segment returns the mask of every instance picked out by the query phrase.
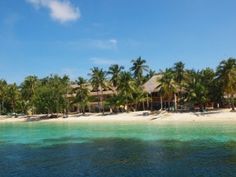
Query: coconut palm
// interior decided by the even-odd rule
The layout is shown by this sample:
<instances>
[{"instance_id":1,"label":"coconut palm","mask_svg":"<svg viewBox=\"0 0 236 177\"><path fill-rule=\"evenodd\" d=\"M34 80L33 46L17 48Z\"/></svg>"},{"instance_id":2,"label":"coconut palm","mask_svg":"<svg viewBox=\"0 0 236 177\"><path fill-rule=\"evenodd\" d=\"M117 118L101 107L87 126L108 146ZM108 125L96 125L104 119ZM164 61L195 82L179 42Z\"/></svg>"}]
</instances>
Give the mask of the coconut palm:
<instances>
[{"instance_id":1,"label":"coconut palm","mask_svg":"<svg viewBox=\"0 0 236 177\"><path fill-rule=\"evenodd\" d=\"M177 61L174 65L173 70L174 75L174 79L179 88L178 97L179 98L181 99L182 98L182 94L183 82L186 74L185 73L185 64L183 62L179 61L178 63ZM179 99L177 102L179 103ZM182 101L183 103L183 100Z\"/></svg>"},{"instance_id":2,"label":"coconut palm","mask_svg":"<svg viewBox=\"0 0 236 177\"><path fill-rule=\"evenodd\" d=\"M220 99L221 97L221 93L223 93L219 90L221 89L217 84L215 81L216 74L215 74L214 70L208 67L204 69L203 68L200 72L201 80L202 83L205 87L207 91L207 97L208 101L213 102Z\"/></svg>"},{"instance_id":3,"label":"coconut palm","mask_svg":"<svg viewBox=\"0 0 236 177\"><path fill-rule=\"evenodd\" d=\"M4 80L0 80L0 98L1 102L0 109L0 114L2 114L3 113L5 108L4 109L4 104L6 100L6 96L7 82Z\"/></svg>"},{"instance_id":4,"label":"coconut palm","mask_svg":"<svg viewBox=\"0 0 236 177\"><path fill-rule=\"evenodd\" d=\"M79 77L77 81L77 83L79 86L77 89L76 93L75 102L78 102L82 110L82 113L85 114L85 109L88 104L89 95L89 91L87 86L87 82L86 79L82 78L84 77Z\"/></svg>"},{"instance_id":5,"label":"coconut palm","mask_svg":"<svg viewBox=\"0 0 236 177\"><path fill-rule=\"evenodd\" d=\"M21 90L22 100L23 98L25 102L29 103L32 107L32 111L34 114L34 108L33 99L35 95L35 90L38 85L38 81L39 83L37 76L30 76L26 77L24 81L21 85Z\"/></svg>"},{"instance_id":6,"label":"coconut palm","mask_svg":"<svg viewBox=\"0 0 236 177\"><path fill-rule=\"evenodd\" d=\"M156 71L151 69L149 69L148 72L145 77L145 83L147 81L155 75Z\"/></svg>"},{"instance_id":7,"label":"coconut palm","mask_svg":"<svg viewBox=\"0 0 236 177\"><path fill-rule=\"evenodd\" d=\"M136 59L131 61L133 65L130 69L133 73L133 75L136 80L138 85L142 85L143 83L143 74L146 70L147 72L149 67L148 66L147 64L146 66L146 60L145 60L140 57L139 57Z\"/></svg>"},{"instance_id":8,"label":"coconut palm","mask_svg":"<svg viewBox=\"0 0 236 177\"><path fill-rule=\"evenodd\" d=\"M14 84L12 84L8 85L7 92L7 98L10 100L8 100L11 106L11 110L14 114L16 110L17 103L19 100L20 93L16 84L15 82Z\"/></svg>"},{"instance_id":9,"label":"coconut palm","mask_svg":"<svg viewBox=\"0 0 236 177\"><path fill-rule=\"evenodd\" d=\"M120 72L125 68L122 66L117 65L119 64L115 64L113 65L112 65L109 67L108 74L112 76L111 77L110 82L111 82L113 87L117 87L118 81L120 76Z\"/></svg>"},{"instance_id":10,"label":"coconut palm","mask_svg":"<svg viewBox=\"0 0 236 177\"><path fill-rule=\"evenodd\" d=\"M174 74L174 78L177 84L178 83L180 86L182 82L183 82L185 73L185 64L183 62L179 61L180 62L175 63L173 69Z\"/></svg>"},{"instance_id":11,"label":"coconut palm","mask_svg":"<svg viewBox=\"0 0 236 177\"><path fill-rule=\"evenodd\" d=\"M120 77L117 88L119 96L120 96L120 98L123 102L125 104L126 110L127 112L129 109L129 101L132 100L133 96L134 88L134 81L130 72L124 71L123 70L120 74Z\"/></svg>"},{"instance_id":12,"label":"coconut palm","mask_svg":"<svg viewBox=\"0 0 236 177\"><path fill-rule=\"evenodd\" d=\"M231 107L233 111L235 110L234 101L234 97L236 93L236 59L233 58L229 58L229 59L221 61L218 67L217 68L217 72L218 80L222 83L224 91L224 92L230 99Z\"/></svg>"},{"instance_id":13,"label":"coconut palm","mask_svg":"<svg viewBox=\"0 0 236 177\"><path fill-rule=\"evenodd\" d=\"M97 91L97 97L99 97L99 91L100 93L100 97L98 101L99 110L100 112L100 102L101 104L103 115L104 113L103 95L103 91L106 87L106 72L102 70L104 69L100 69L97 67L95 67L91 69L90 77L91 75L91 77L90 81L92 85L93 89Z\"/></svg>"},{"instance_id":14,"label":"coconut palm","mask_svg":"<svg viewBox=\"0 0 236 177\"><path fill-rule=\"evenodd\" d=\"M203 110L205 106L204 106L208 100L208 90L206 84L205 82L204 84L204 80L201 73L205 71L199 72L198 70L197 72L193 70L189 70L188 72L187 70L188 75L188 79L186 83L186 91L187 89L186 97L186 101L193 106L197 104L200 108L201 111L203 111Z\"/></svg>"},{"instance_id":15,"label":"coconut palm","mask_svg":"<svg viewBox=\"0 0 236 177\"><path fill-rule=\"evenodd\" d=\"M177 87L176 89L176 84L174 80L174 75L172 69L167 69L163 72L162 73L162 77L160 79L158 78L157 82L159 82L159 84L156 88L160 90L161 98L161 109L163 108L162 103L162 99L163 97L167 99L168 101L168 109L170 109L170 103L172 98L174 97L175 101L175 106L174 104L175 111L177 108L176 97Z\"/></svg>"},{"instance_id":16,"label":"coconut palm","mask_svg":"<svg viewBox=\"0 0 236 177\"><path fill-rule=\"evenodd\" d=\"M146 92L140 87L135 84L133 86L133 90L132 99L131 101L133 102L135 106L135 110L137 110L139 106L140 103L142 103L142 109L145 110L145 101L148 101L148 96Z\"/></svg>"}]
</instances>

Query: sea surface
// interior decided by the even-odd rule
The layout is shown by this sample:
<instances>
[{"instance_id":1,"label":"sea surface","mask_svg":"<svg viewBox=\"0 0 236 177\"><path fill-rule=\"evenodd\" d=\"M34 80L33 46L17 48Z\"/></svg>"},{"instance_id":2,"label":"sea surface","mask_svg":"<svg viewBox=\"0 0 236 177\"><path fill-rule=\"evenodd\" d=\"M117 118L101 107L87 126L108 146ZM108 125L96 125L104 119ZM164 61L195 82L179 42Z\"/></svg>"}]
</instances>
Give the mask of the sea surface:
<instances>
[{"instance_id":1,"label":"sea surface","mask_svg":"<svg viewBox=\"0 0 236 177\"><path fill-rule=\"evenodd\" d=\"M20 122L16 123L0 123L0 177L71 177L75 176L96 177L172 177L227 177L236 176L236 124L208 123L164 124L146 123L79 123L58 122L56 123L43 122Z\"/></svg>"}]
</instances>

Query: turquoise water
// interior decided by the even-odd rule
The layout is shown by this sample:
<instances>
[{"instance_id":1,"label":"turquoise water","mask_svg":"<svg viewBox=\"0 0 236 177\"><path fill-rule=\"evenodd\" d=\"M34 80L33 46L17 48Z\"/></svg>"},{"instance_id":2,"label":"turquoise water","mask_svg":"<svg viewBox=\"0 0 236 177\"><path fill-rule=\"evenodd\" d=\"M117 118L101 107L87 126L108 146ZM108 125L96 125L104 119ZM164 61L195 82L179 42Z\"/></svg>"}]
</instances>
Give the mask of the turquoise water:
<instances>
[{"instance_id":1,"label":"turquoise water","mask_svg":"<svg viewBox=\"0 0 236 177\"><path fill-rule=\"evenodd\" d=\"M96 176L200 176L236 176L236 124L227 124L218 123L212 124L208 123L174 124L165 124L145 123L141 124L129 123L69 123L29 122L24 122L20 123L4 123L0 124L0 176Z\"/></svg>"}]
</instances>

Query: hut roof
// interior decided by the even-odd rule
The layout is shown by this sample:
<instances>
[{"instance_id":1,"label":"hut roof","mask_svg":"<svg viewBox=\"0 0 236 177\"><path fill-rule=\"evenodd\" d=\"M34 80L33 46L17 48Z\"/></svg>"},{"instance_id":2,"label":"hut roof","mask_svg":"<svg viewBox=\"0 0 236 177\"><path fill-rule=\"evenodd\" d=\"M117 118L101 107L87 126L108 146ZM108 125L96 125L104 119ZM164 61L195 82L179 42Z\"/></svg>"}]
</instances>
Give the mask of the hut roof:
<instances>
[{"instance_id":1,"label":"hut roof","mask_svg":"<svg viewBox=\"0 0 236 177\"><path fill-rule=\"evenodd\" d=\"M159 84L158 79L159 79L163 76L161 74L157 74L155 75L148 80L143 86L144 90L149 93L153 92L157 92L158 90L157 88Z\"/></svg>"}]
</instances>

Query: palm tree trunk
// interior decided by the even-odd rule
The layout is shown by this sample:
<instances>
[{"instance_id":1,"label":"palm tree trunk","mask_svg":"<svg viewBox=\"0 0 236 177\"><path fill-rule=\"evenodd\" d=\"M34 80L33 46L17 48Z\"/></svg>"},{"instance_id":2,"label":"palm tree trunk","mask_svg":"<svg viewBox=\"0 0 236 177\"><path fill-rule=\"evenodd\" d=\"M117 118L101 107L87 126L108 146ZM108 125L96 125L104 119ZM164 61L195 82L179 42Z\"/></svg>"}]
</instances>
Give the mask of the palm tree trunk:
<instances>
[{"instance_id":1,"label":"palm tree trunk","mask_svg":"<svg viewBox=\"0 0 236 177\"><path fill-rule=\"evenodd\" d=\"M137 111L138 105L137 101L136 103L135 101L135 111Z\"/></svg>"},{"instance_id":2,"label":"palm tree trunk","mask_svg":"<svg viewBox=\"0 0 236 177\"><path fill-rule=\"evenodd\" d=\"M83 115L85 115L85 106L83 106Z\"/></svg>"},{"instance_id":3,"label":"palm tree trunk","mask_svg":"<svg viewBox=\"0 0 236 177\"><path fill-rule=\"evenodd\" d=\"M153 101L152 92L151 95L151 111L153 111Z\"/></svg>"},{"instance_id":4,"label":"palm tree trunk","mask_svg":"<svg viewBox=\"0 0 236 177\"><path fill-rule=\"evenodd\" d=\"M168 100L168 111L170 111L170 102L171 102L169 98Z\"/></svg>"},{"instance_id":5,"label":"palm tree trunk","mask_svg":"<svg viewBox=\"0 0 236 177\"><path fill-rule=\"evenodd\" d=\"M101 92L101 98L102 110L103 116L104 114L104 110L103 97L103 89Z\"/></svg>"},{"instance_id":6,"label":"palm tree trunk","mask_svg":"<svg viewBox=\"0 0 236 177\"><path fill-rule=\"evenodd\" d=\"M232 111L235 111L234 98L233 94L232 96L231 94L231 105Z\"/></svg>"},{"instance_id":7,"label":"palm tree trunk","mask_svg":"<svg viewBox=\"0 0 236 177\"><path fill-rule=\"evenodd\" d=\"M2 115L3 109L3 101L1 102L0 115Z\"/></svg>"},{"instance_id":8,"label":"palm tree trunk","mask_svg":"<svg viewBox=\"0 0 236 177\"><path fill-rule=\"evenodd\" d=\"M177 97L175 93L174 95L174 108L176 112L177 110Z\"/></svg>"},{"instance_id":9,"label":"palm tree trunk","mask_svg":"<svg viewBox=\"0 0 236 177\"><path fill-rule=\"evenodd\" d=\"M97 101L99 112L101 112L100 107L100 102L101 98L100 98L98 90L97 91L97 95L98 103Z\"/></svg>"},{"instance_id":10,"label":"palm tree trunk","mask_svg":"<svg viewBox=\"0 0 236 177\"><path fill-rule=\"evenodd\" d=\"M161 95L160 97L161 109L162 111L163 109L163 100Z\"/></svg>"},{"instance_id":11,"label":"palm tree trunk","mask_svg":"<svg viewBox=\"0 0 236 177\"><path fill-rule=\"evenodd\" d=\"M126 97L125 105L126 103L125 107L126 105L126 112L128 112L128 99Z\"/></svg>"}]
</instances>

